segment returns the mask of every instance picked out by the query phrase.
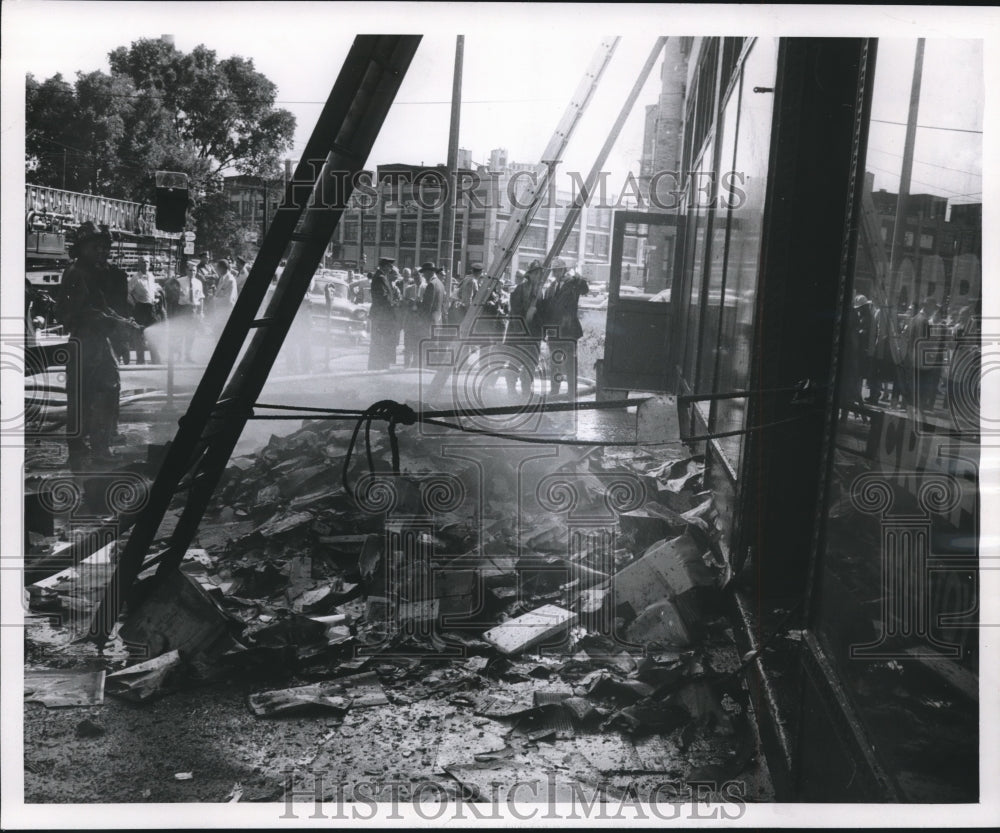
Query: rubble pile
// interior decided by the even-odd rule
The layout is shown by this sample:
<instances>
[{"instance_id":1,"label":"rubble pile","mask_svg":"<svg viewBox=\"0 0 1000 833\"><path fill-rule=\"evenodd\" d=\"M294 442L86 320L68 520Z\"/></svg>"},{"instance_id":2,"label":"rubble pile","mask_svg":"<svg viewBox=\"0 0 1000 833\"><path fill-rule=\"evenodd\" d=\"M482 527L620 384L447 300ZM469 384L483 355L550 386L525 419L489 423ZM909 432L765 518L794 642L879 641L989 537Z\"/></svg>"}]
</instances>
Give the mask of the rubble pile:
<instances>
[{"instance_id":1,"label":"rubble pile","mask_svg":"<svg viewBox=\"0 0 1000 833\"><path fill-rule=\"evenodd\" d=\"M233 460L180 570L165 581L155 578L155 556L139 579L149 590L140 606L128 611L118 636L137 653L128 666L106 677L106 692L141 703L202 681L239 678L250 681L249 710L262 718L305 712L339 717L378 705L442 702L494 723L513 746L615 733L633 739L668 737L676 749L710 745L718 776L739 774L752 755L747 705L732 635L718 607L728 576L715 539L710 495L702 490L702 458L669 459L649 449L499 448L495 442L425 436L415 429L400 433L400 474L391 474L389 444L380 431L372 434L372 473L366 453L355 453L344 485L341 474L352 429L318 420L285 437L274 436L259 454Z\"/></svg>"}]
</instances>

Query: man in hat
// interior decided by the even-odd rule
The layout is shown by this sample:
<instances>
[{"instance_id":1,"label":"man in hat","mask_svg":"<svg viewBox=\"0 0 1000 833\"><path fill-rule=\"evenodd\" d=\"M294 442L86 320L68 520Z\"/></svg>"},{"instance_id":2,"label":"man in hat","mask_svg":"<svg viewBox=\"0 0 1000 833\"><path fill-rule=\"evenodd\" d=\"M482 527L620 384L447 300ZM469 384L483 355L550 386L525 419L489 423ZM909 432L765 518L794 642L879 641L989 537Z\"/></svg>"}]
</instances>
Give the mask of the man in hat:
<instances>
[{"instance_id":1,"label":"man in hat","mask_svg":"<svg viewBox=\"0 0 1000 833\"><path fill-rule=\"evenodd\" d=\"M381 257L371 280L371 307L370 311L371 329L371 343L368 368L373 371L386 369L395 362L396 345L398 341L398 329L396 329L396 302L393 284L395 277L395 259L390 257Z\"/></svg>"},{"instance_id":2,"label":"man in hat","mask_svg":"<svg viewBox=\"0 0 1000 833\"><path fill-rule=\"evenodd\" d=\"M434 263L426 262L421 267L420 274L426 282L420 301L421 323L421 333L423 338L433 339L437 337L437 330L444 322L444 317L446 309L446 291L441 278L442 269L435 268ZM419 342L417 348L419 350Z\"/></svg>"},{"instance_id":3,"label":"man in hat","mask_svg":"<svg viewBox=\"0 0 1000 833\"><path fill-rule=\"evenodd\" d=\"M111 338L117 334L134 332L138 325L120 315L113 307L109 297L120 283L121 272L107 263L111 247L111 237L105 225L98 229L88 220L79 227L73 247L74 260L64 273L61 281L58 314L72 341L67 364L67 436L70 468L78 471L89 455L94 462L105 462L114 459L109 445L117 432L120 378Z\"/></svg>"},{"instance_id":4,"label":"man in hat","mask_svg":"<svg viewBox=\"0 0 1000 833\"><path fill-rule=\"evenodd\" d=\"M408 368L416 364L419 351L419 342L423 335L423 319L420 302L424 290L427 284L426 268L428 264L424 262L415 277L411 277L409 269L403 269L404 283L402 303L402 310L404 345L404 366Z\"/></svg>"},{"instance_id":5,"label":"man in hat","mask_svg":"<svg viewBox=\"0 0 1000 833\"><path fill-rule=\"evenodd\" d=\"M536 304L532 304L532 300L538 297L543 274L540 263L536 260L531 265L512 292L509 301L509 317L505 342L512 348L516 348L508 365L506 379L509 395L516 395L516 382L520 379L522 396L531 397L535 373L537 369L543 332L542 327L542 316Z\"/></svg>"},{"instance_id":6,"label":"man in hat","mask_svg":"<svg viewBox=\"0 0 1000 833\"><path fill-rule=\"evenodd\" d=\"M931 320L940 307L934 296L929 295L924 300L920 308L910 321L906 331L906 350L904 362L909 398L908 406L915 407L918 412L925 412L933 409L936 403L938 378L935 366L929 366L925 353L931 339Z\"/></svg>"},{"instance_id":7,"label":"man in hat","mask_svg":"<svg viewBox=\"0 0 1000 833\"><path fill-rule=\"evenodd\" d=\"M472 304L478 290L482 276L483 268L481 263L477 262L471 265L471 273L465 276L458 287L458 297L455 307L455 319L452 323L459 324Z\"/></svg>"},{"instance_id":8,"label":"man in hat","mask_svg":"<svg viewBox=\"0 0 1000 833\"><path fill-rule=\"evenodd\" d=\"M590 292L587 283L580 275L570 275L566 263L558 257L552 264L553 282L545 289L543 299L543 325L549 334L554 334L556 339L565 343L565 368L552 367L550 383L550 393L559 394L563 378L567 379L569 398L575 398L577 389L576 370L577 342L583 333L579 319L578 306L579 297ZM551 347L552 338L547 337Z\"/></svg>"}]
</instances>

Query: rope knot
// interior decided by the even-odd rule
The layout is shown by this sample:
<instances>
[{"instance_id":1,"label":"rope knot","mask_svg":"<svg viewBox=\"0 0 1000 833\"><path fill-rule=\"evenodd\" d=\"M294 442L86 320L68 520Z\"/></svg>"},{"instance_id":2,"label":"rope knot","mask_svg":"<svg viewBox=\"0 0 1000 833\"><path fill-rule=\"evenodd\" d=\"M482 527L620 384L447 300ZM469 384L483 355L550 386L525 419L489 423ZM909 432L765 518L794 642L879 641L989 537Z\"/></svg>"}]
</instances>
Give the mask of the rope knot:
<instances>
[{"instance_id":1,"label":"rope knot","mask_svg":"<svg viewBox=\"0 0 1000 833\"><path fill-rule=\"evenodd\" d=\"M417 413L408 405L387 399L375 403L368 409L368 413L375 417L381 417L387 419L392 422L404 425L415 425L418 419Z\"/></svg>"}]
</instances>

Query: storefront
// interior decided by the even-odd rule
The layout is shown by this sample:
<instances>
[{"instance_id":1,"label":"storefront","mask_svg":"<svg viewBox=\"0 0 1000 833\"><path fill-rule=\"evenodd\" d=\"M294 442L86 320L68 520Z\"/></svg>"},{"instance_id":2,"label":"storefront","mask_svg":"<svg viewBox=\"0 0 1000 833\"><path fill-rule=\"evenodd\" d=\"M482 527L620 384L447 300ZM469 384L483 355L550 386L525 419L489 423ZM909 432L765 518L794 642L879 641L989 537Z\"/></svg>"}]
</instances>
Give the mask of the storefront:
<instances>
[{"instance_id":1,"label":"storefront","mask_svg":"<svg viewBox=\"0 0 1000 833\"><path fill-rule=\"evenodd\" d=\"M781 798L810 801L974 802L978 796L978 640L979 294L981 283L982 48L980 42L851 39L693 38L689 40L682 161L689 183L671 225L677 235L666 337L668 389L678 393L683 427L693 435L723 435L706 442L707 482L716 497L723 550L732 567L745 648L759 650L751 683L769 763Z\"/></svg>"}]
</instances>

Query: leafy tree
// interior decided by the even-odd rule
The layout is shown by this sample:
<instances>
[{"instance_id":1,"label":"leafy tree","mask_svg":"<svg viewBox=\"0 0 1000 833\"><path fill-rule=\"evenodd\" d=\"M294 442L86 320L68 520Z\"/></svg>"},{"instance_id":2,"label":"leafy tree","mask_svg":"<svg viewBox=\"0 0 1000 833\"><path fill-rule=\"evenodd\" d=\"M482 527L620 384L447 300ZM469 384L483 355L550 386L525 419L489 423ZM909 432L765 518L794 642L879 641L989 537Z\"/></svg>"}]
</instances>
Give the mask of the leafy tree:
<instances>
[{"instance_id":1,"label":"leafy tree","mask_svg":"<svg viewBox=\"0 0 1000 833\"><path fill-rule=\"evenodd\" d=\"M58 75L40 82L29 74L26 80L26 177L29 182L151 203L155 195L153 175L156 170L180 171L189 175L192 200L191 225L217 226L212 237L233 237L224 227L233 217L210 220L211 211L229 209L221 194L222 175L227 171L272 176L282 155L290 149L296 121L290 112L275 107L276 85L255 69L252 60L236 56L219 61L215 52L200 44L188 54L161 40L143 39L109 53L111 72L78 72L74 85Z\"/></svg>"},{"instance_id":2,"label":"leafy tree","mask_svg":"<svg viewBox=\"0 0 1000 833\"><path fill-rule=\"evenodd\" d=\"M277 86L255 69L251 59L235 56L219 61L214 51L201 44L187 55L163 40L141 39L128 48L120 47L109 54L112 73L129 79L135 88L157 96L173 119L173 127L178 138L192 146L200 159L211 160L214 174L231 167L242 173L258 173L276 166L282 153L290 148L295 125L295 118L289 111L274 108Z\"/></svg>"}]
</instances>

